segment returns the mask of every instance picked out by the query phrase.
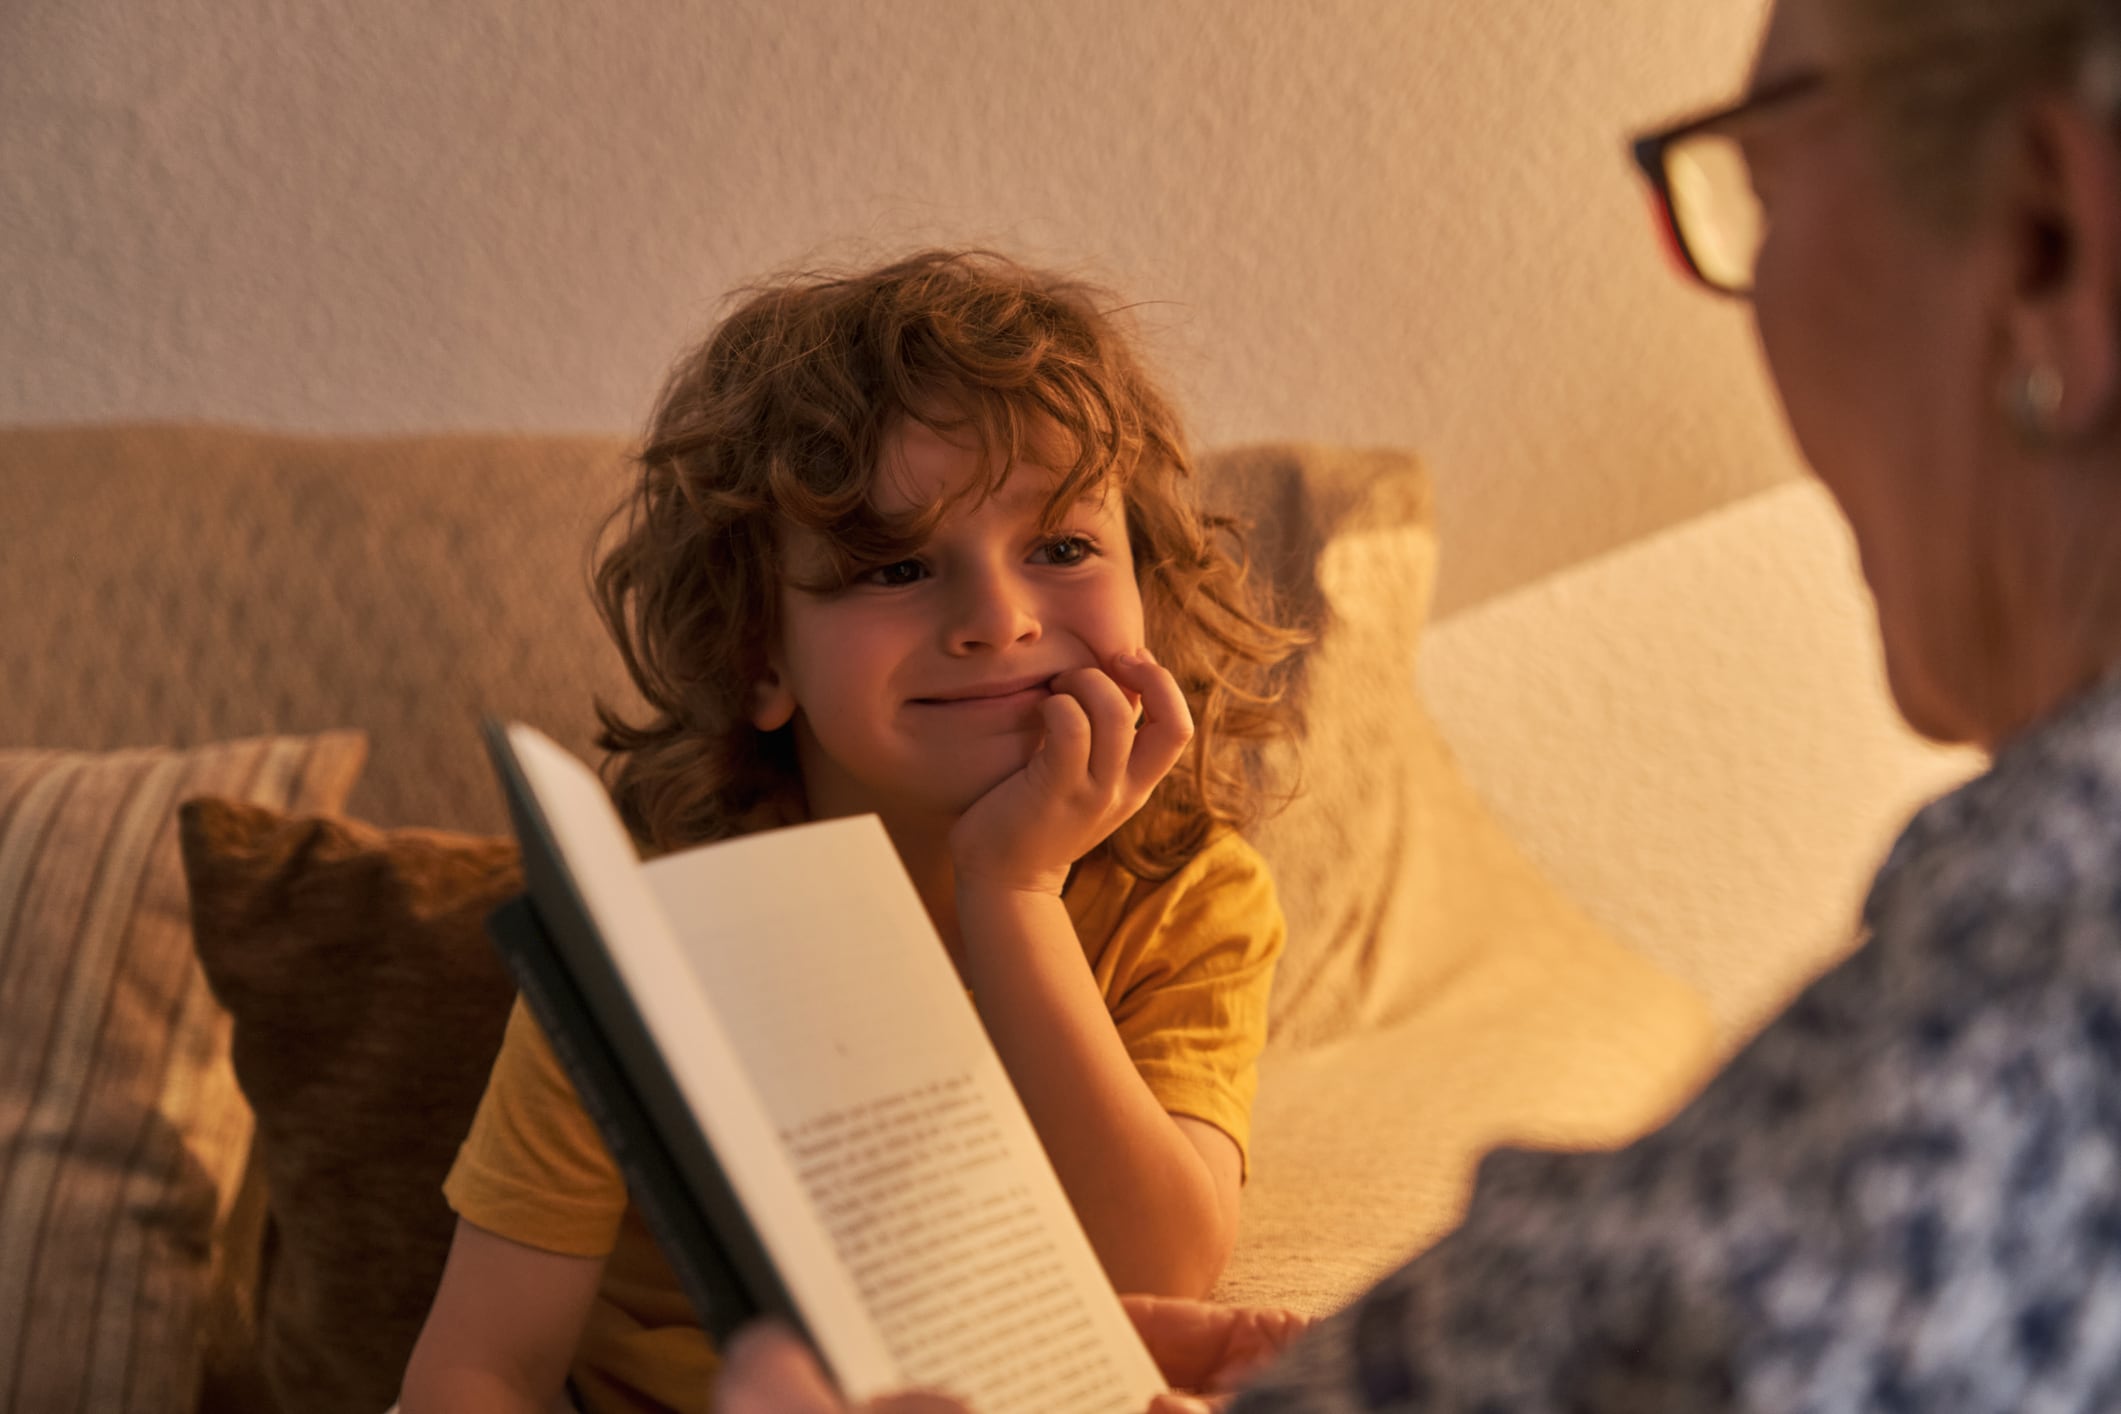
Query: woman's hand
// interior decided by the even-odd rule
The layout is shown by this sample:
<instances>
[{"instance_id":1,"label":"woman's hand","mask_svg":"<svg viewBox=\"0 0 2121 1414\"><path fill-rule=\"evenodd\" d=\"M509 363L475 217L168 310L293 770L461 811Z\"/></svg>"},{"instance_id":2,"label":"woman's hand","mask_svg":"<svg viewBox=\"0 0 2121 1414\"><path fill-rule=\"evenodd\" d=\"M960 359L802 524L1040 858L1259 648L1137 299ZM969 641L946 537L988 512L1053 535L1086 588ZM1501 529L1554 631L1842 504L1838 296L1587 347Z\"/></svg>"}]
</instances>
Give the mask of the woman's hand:
<instances>
[{"instance_id":1,"label":"woman's hand","mask_svg":"<svg viewBox=\"0 0 2121 1414\"><path fill-rule=\"evenodd\" d=\"M1058 674L1041 708L1045 736L1029 762L974 803L951 831L950 844L959 885L1058 894L1072 865L1133 815L1182 756L1194 733L1190 711L1174 678L1143 651L1117 656L1107 668L1081 668Z\"/></svg>"},{"instance_id":2,"label":"woman's hand","mask_svg":"<svg viewBox=\"0 0 2121 1414\"><path fill-rule=\"evenodd\" d=\"M1272 1360L1309 1326L1309 1319L1287 1310L1228 1306L1171 1298L1128 1296L1121 1301L1172 1392L1156 1398L1149 1414L1185 1414L1220 1407L1247 1374ZM715 1389L716 1408L726 1414L849 1414L852 1410L828 1381L808 1347L779 1323L761 1322L746 1328L729 1345ZM968 1414L962 1402L929 1392L883 1396L858 1407L865 1414Z\"/></svg>"}]
</instances>

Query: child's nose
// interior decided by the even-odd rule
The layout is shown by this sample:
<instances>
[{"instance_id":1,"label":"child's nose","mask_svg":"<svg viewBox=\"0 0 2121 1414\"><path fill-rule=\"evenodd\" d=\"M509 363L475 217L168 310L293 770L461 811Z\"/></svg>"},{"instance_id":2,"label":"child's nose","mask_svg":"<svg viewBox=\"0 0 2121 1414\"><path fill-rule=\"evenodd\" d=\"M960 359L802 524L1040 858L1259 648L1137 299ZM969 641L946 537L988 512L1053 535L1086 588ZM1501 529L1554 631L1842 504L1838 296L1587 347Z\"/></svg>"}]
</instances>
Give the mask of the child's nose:
<instances>
[{"instance_id":1,"label":"child's nose","mask_svg":"<svg viewBox=\"0 0 2121 1414\"><path fill-rule=\"evenodd\" d=\"M954 652L970 652L1036 641L1042 631L1034 597L1027 587L1004 573L968 577L955 599L953 620L948 628L949 648Z\"/></svg>"}]
</instances>

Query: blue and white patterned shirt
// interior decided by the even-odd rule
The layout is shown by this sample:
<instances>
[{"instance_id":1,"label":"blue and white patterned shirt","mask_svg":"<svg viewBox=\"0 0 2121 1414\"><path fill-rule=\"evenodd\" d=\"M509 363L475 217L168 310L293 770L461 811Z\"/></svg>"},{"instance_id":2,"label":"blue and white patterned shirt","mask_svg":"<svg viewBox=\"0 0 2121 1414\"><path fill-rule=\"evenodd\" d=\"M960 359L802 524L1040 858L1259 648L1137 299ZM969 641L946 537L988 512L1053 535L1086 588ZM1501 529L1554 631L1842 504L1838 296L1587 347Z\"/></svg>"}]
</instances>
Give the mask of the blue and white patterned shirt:
<instances>
[{"instance_id":1,"label":"blue and white patterned shirt","mask_svg":"<svg viewBox=\"0 0 2121 1414\"><path fill-rule=\"evenodd\" d=\"M1713 1414L1717 1411L1919 1411L1924 1414L2121 1410L2121 678L2114 678L2008 745L1984 776L1921 811L1893 849L1864 907L1869 942L1805 992L1664 1129L1617 1153L1564 1155L1504 1151L1487 1158L1463 1226L1307 1337L1235 1403L1238 1414L1288 1410L1570 1411L1574 1414Z\"/></svg>"}]
</instances>

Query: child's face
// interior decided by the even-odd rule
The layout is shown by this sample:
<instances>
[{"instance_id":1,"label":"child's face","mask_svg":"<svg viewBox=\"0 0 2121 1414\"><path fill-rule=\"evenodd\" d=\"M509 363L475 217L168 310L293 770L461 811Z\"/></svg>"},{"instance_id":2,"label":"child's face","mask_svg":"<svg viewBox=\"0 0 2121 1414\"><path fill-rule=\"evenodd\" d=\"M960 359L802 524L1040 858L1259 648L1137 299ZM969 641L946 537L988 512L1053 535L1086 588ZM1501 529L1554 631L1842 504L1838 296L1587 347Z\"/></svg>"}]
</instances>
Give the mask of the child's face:
<instances>
[{"instance_id":1,"label":"child's face","mask_svg":"<svg viewBox=\"0 0 2121 1414\"><path fill-rule=\"evenodd\" d=\"M820 595L789 585L822 565L819 543L798 535L785 547L781 637L756 700L754 722L769 731L792 720L810 811L820 818L868 811L955 816L1026 764L1041 738L1039 706L1055 673L1107 663L1143 644L1143 616L1118 489L1102 489L1074 506L1051 531L1039 524L1058 476L1043 466L1019 461L990 497L957 499L913 558L864 570L844 591ZM886 441L876 500L886 514L929 506L972 485L981 472L978 450L910 421Z\"/></svg>"}]
</instances>

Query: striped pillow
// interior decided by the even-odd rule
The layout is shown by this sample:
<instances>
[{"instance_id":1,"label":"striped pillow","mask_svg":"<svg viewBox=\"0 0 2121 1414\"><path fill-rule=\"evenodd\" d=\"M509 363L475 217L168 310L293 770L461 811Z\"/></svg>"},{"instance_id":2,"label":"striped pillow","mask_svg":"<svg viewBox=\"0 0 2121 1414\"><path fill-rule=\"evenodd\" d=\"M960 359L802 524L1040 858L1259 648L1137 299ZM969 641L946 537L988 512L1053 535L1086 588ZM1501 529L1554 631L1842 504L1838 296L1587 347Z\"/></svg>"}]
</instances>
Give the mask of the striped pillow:
<instances>
[{"instance_id":1,"label":"striped pillow","mask_svg":"<svg viewBox=\"0 0 2121 1414\"><path fill-rule=\"evenodd\" d=\"M96 753L0 750L0 1410L186 1411L197 1383L202 1309L217 1230L240 1180L252 1126L229 1067L229 1020L212 1001L194 958L175 820L177 803L196 794L230 795L280 809L329 813L341 808L367 754L358 732L326 732L313 737L260 738L178 750L152 748Z\"/></svg>"}]
</instances>

